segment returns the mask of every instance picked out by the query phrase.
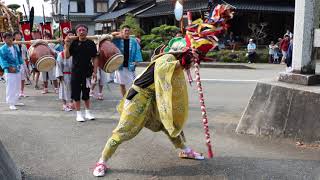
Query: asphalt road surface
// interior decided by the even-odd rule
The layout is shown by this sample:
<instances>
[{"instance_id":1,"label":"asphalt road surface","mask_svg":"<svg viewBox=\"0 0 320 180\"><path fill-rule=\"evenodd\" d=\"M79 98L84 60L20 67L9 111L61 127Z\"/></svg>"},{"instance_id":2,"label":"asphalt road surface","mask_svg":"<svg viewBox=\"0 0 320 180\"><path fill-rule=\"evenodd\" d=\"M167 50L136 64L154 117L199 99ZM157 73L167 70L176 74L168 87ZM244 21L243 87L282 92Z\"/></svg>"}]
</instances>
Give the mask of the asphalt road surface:
<instances>
[{"instance_id":1,"label":"asphalt road surface","mask_svg":"<svg viewBox=\"0 0 320 180\"><path fill-rule=\"evenodd\" d=\"M264 65L254 64L255 69L251 70L225 69L202 69L201 72L210 127L212 138L213 149L215 154L214 158L202 161L182 160L177 157L178 150L174 149L165 135L161 133L154 133L146 129L142 130L140 134L131 141L123 143L108 163L111 169L103 179L138 180L158 180L162 179L183 180L195 179L200 180L312 180L320 180L320 148L314 147L297 147L295 139L285 139L239 135L234 132L242 113L248 102L258 80L276 78L279 71L284 69L284 65ZM62 112L60 103L57 99L57 95L52 93L44 95L27 85L26 94L31 96L21 100L27 105L16 111L10 111L5 103L5 85L0 82L0 138L3 143L22 172L25 179L36 180L84 180L99 179L92 176L92 170L112 130L117 124L119 116L115 108L120 99L120 93L117 85L111 84L104 91L105 101L93 100L92 112L98 120L81 123L75 121L75 112ZM197 151L206 153L206 149L197 92L194 84L189 90L190 98L190 116L185 128L188 145Z\"/></svg>"}]
</instances>

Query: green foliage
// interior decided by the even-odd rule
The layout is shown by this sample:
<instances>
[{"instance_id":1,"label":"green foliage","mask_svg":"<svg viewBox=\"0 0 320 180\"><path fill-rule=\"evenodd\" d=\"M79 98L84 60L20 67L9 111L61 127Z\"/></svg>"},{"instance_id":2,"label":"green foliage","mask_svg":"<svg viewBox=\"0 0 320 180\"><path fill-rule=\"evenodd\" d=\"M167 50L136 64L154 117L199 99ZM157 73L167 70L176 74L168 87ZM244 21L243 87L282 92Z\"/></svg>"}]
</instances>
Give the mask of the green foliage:
<instances>
[{"instance_id":1,"label":"green foliage","mask_svg":"<svg viewBox=\"0 0 320 180\"><path fill-rule=\"evenodd\" d=\"M151 60L152 52L153 51L146 51L142 50L142 55L143 61L150 61Z\"/></svg>"},{"instance_id":2,"label":"green foliage","mask_svg":"<svg viewBox=\"0 0 320 180\"><path fill-rule=\"evenodd\" d=\"M238 63L244 63L248 62L248 58L246 55L246 51L244 50L240 50L232 52L231 50L219 50L221 51L216 51L208 52L207 57L213 58L214 59L218 62ZM257 63L268 63L268 52L266 49L262 49L257 51L256 60Z\"/></svg>"},{"instance_id":3,"label":"green foliage","mask_svg":"<svg viewBox=\"0 0 320 180\"><path fill-rule=\"evenodd\" d=\"M151 35L146 35L142 36L141 41L141 46L142 46L144 50L153 50L155 49L162 44L163 44L163 40L160 36L153 34L149 34Z\"/></svg>"},{"instance_id":4,"label":"green foliage","mask_svg":"<svg viewBox=\"0 0 320 180\"><path fill-rule=\"evenodd\" d=\"M142 36L141 43L142 46L144 50L153 50L162 44L167 44L170 39L172 39L179 30L179 28L175 26L161 25L161 26L153 28L151 31L151 34Z\"/></svg>"},{"instance_id":5,"label":"green foliage","mask_svg":"<svg viewBox=\"0 0 320 180\"><path fill-rule=\"evenodd\" d=\"M125 21L121 24L120 28L122 29L122 27L126 25L131 27L131 30L132 34L133 34L138 37L142 34L144 34L143 30L140 27L138 22L134 16L132 14L128 13L127 15L126 13Z\"/></svg>"},{"instance_id":6,"label":"green foliage","mask_svg":"<svg viewBox=\"0 0 320 180\"><path fill-rule=\"evenodd\" d=\"M151 34L155 34L166 37L171 37L175 36L175 35L179 30L179 28L175 26L170 26L165 24L163 25L162 25L158 27L156 27L151 30Z\"/></svg>"}]
</instances>

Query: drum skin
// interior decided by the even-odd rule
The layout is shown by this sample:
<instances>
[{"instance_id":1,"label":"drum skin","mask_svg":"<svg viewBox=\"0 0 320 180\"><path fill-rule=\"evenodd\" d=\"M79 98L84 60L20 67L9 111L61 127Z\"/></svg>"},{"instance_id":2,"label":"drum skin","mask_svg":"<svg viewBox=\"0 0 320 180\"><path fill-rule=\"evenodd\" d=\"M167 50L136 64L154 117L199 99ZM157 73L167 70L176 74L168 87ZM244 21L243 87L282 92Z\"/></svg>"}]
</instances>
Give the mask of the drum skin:
<instances>
[{"instance_id":1,"label":"drum skin","mask_svg":"<svg viewBox=\"0 0 320 180\"><path fill-rule=\"evenodd\" d=\"M46 72L51 70L55 65L55 61L54 56L51 51L47 44L39 43L35 44L33 44L29 49L30 60L32 64L34 64L37 70L41 72Z\"/></svg>"},{"instance_id":2,"label":"drum skin","mask_svg":"<svg viewBox=\"0 0 320 180\"><path fill-rule=\"evenodd\" d=\"M107 40L104 40L100 42L99 47L99 53L100 51L99 60L99 67L103 70L108 73L111 73L118 69L122 64L123 62L123 56L120 51L111 41Z\"/></svg>"}]
</instances>

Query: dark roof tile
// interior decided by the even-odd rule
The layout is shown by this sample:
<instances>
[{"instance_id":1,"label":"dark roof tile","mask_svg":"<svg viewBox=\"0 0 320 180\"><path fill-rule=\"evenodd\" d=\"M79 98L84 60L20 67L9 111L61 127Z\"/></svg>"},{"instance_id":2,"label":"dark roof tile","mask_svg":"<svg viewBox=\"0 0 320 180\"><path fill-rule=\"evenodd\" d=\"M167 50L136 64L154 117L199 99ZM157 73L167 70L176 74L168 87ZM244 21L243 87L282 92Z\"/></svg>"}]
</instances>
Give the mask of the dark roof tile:
<instances>
[{"instance_id":1,"label":"dark roof tile","mask_svg":"<svg viewBox=\"0 0 320 180\"><path fill-rule=\"evenodd\" d=\"M278 12L294 12L294 3L284 2L276 2L261 0L224 0L224 2L228 3L234 6L237 10L242 11L257 11ZM137 15L139 17L152 17L156 16L169 15L174 13L174 2L172 1L162 1L157 3L156 4L153 8L152 8L145 11ZM184 2L184 11L203 11L207 10L208 2L208 0L189 0Z\"/></svg>"}]
</instances>

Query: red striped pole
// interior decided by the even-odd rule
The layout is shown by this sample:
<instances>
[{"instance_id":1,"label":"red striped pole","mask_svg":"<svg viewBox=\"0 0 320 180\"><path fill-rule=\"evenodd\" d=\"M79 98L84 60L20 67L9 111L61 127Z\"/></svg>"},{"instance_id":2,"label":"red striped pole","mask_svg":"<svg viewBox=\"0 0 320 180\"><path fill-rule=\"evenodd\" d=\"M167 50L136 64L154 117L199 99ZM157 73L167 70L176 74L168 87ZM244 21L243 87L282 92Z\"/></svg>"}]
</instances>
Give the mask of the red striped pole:
<instances>
[{"instance_id":1,"label":"red striped pole","mask_svg":"<svg viewBox=\"0 0 320 180\"><path fill-rule=\"evenodd\" d=\"M202 121L205 132L206 143L208 150L208 157L209 159L213 157L212 145L211 144L209 128L208 124L208 120L207 115L206 108L204 100L203 90L200 78L200 71L199 73L200 68L199 66L200 60L197 58L194 65L195 69L196 79L197 87L199 95L200 104L202 116ZM192 23L192 16L191 12L187 12L188 22L189 27ZM192 39L190 38L189 38L190 40ZM194 48L193 51L195 51Z\"/></svg>"}]
</instances>

